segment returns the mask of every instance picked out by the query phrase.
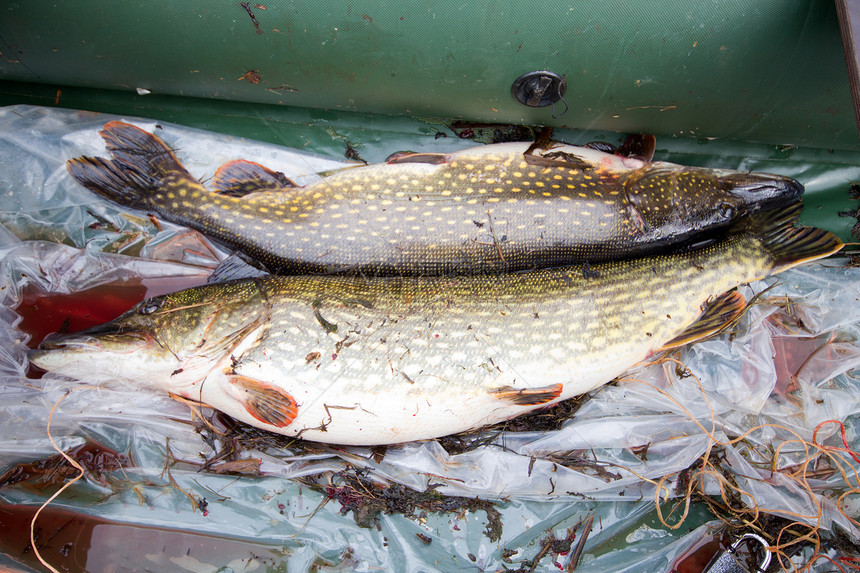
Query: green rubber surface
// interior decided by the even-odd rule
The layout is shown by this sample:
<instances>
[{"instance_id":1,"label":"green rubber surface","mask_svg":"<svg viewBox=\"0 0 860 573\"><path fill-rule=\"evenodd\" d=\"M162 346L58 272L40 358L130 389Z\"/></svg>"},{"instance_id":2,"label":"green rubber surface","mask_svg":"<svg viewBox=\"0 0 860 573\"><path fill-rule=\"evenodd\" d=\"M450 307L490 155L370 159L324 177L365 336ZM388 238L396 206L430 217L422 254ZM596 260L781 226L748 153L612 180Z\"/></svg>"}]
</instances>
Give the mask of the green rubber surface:
<instances>
[{"instance_id":1,"label":"green rubber surface","mask_svg":"<svg viewBox=\"0 0 860 573\"><path fill-rule=\"evenodd\" d=\"M602 2L504 2L476 5L416 1L388 4L359 0L347 3L298 0L287 3L191 2L164 1L146 4L87 2L9 3L0 22L0 79L134 92L139 88L156 94L421 117L437 117L627 132L631 131L858 150L858 142L837 18L832 1L759 1L626 3L615 0ZM566 77L566 99L552 108L527 108L514 100L510 89L517 76L536 70L548 70Z\"/></svg>"}]
</instances>

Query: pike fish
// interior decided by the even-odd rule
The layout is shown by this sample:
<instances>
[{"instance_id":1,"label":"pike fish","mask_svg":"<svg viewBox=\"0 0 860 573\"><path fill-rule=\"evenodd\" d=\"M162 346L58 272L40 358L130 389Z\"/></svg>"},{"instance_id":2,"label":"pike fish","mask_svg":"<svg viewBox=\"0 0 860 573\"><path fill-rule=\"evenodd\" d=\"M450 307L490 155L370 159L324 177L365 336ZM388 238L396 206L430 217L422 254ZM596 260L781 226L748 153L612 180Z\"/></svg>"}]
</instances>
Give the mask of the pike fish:
<instances>
[{"instance_id":1,"label":"pike fish","mask_svg":"<svg viewBox=\"0 0 860 573\"><path fill-rule=\"evenodd\" d=\"M783 176L691 167L621 156L584 147L555 144L544 150L523 142L485 145L450 153L399 153L385 163L343 169L301 188L282 175L250 161L232 161L217 169L209 190L183 168L171 150L158 137L127 123L111 122L100 132L113 159L82 157L67 161L68 172L80 183L117 204L154 213L167 220L194 229L250 257L272 273L358 273L372 275L426 275L513 271L586 262L591 263L658 252L697 240L703 233L722 229L753 212L796 202L803 189L797 181Z\"/></svg>"},{"instance_id":2,"label":"pike fish","mask_svg":"<svg viewBox=\"0 0 860 573\"><path fill-rule=\"evenodd\" d=\"M212 284L146 300L112 322L78 333L50 337L28 356L37 367L84 381L120 380L157 385L177 395L209 405L247 423L274 432L334 444L374 445L433 438L491 424L595 389L657 352L701 339L727 326L746 306L736 286L836 252L843 244L831 232L793 225L801 207L795 206L756 215L757 224L703 248L630 260L502 274L443 277L268 276Z\"/></svg>"}]
</instances>

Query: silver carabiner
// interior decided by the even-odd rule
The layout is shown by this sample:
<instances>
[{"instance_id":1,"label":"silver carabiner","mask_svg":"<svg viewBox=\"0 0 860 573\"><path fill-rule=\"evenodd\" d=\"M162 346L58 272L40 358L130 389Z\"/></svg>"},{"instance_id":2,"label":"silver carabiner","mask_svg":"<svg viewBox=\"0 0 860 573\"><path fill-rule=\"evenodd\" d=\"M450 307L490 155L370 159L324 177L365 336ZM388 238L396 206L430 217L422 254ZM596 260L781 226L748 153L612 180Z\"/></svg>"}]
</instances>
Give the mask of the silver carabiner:
<instances>
[{"instance_id":1,"label":"silver carabiner","mask_svg":"<svg viewBox=\"0 0 860 573\"><path fill-rule=\"evenodd\" d=\"M760 535L753 533L746 533L734 542L730 547L714 556L702 573L764 573L767 569L771 560L771 554L768 542ZM750 541L757 541L762 547L764 554L763 558L754 571L749 571L737 561L735 554L742 544Z\"/></svg>"}]
</instances>

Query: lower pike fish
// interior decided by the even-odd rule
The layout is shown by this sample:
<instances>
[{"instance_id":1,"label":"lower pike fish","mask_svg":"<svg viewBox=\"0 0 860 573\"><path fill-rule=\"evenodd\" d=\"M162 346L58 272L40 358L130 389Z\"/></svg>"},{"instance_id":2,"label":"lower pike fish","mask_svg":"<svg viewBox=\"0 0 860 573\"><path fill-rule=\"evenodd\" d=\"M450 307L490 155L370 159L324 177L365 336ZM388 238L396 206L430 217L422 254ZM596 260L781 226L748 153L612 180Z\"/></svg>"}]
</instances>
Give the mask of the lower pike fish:
<instances>
[{"instance_id":1,"label":"lower pike fish","mask_svg":"<svg viewBox=\"0 0 860 573\"><path fill-rule=\"evenodd\" d=\"M494 275L435 277L269 276L212 284L146 300L112 322L78 333L50 337L28 357L38 367L82 380L126 380L138 384L154 384L173 393L209 405L247 423L274 432L334 444L376 445L432 438L494 423L596 389L654 353L707 337L733 321L745 307L744 297L732 288L836 252L843 245L835 235L819 229L794 226L801 206L796 205L756 216L748 227L703 248L631 260Z\"/></svg>"}]
</instances>

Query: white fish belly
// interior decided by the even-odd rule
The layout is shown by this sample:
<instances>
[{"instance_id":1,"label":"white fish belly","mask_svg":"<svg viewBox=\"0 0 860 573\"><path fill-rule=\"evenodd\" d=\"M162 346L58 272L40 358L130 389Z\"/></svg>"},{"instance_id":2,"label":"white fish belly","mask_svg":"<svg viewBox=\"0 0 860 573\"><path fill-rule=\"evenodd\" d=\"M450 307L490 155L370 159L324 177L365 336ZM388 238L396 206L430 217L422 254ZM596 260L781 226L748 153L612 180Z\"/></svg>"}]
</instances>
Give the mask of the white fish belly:
<instances>
[{"instance_id":1,"label":"white fish belly","mask_svg":"<svg viewBox=\"0 0 860 573\"><path fill-rule=\"evenodd\" d=\"M364 445L387 444L438 437L493 424L589 391L612 380L653 351L653 345L645 341L608 354L590 363L587 358L570 356L564 360L555 360L545 355L541 361L504 359L486 347L475 353L450 352L445 360L432 360L438 355L428 350L426 361L403 363L389 360L389 352L370 351L359 342L337 356L329 355L306 362L284 365L274 361L249 360L236 369L237 373L279 388L295 400L298 412L293 422L283 428L262 424L230 393L225 376L218 369L202 384L198 399L247 423L286 435L335 444ZM496 390L503 389L560 389L558 396L537 404L522 404L500 397ZM266 351L258 348L257 357Z\"/></svg>"}]
</instances>

